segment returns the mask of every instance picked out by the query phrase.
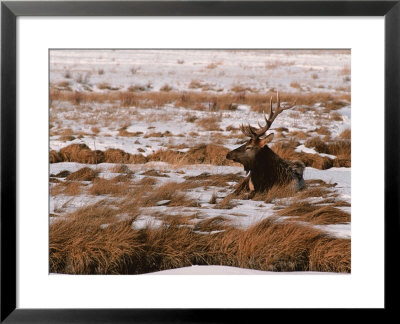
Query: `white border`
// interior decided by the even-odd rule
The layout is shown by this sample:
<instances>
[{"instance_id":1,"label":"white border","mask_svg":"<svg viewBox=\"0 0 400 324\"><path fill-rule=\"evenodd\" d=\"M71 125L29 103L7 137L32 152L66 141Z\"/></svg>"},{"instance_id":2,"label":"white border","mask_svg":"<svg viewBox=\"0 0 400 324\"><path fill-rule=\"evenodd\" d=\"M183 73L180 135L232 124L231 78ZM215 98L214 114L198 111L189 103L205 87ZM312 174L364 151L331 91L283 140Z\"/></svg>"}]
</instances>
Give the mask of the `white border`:
<instances>
[{"instance_id":1,"label":"white border","mask_svg":"<svg viewBox=\"0 0 400 324\"><path fill-rule=\"evenodd\" d=\"M18 236L17 306L23 308L86 308L209 307L239 308L300 307L383 307L384 281L383 255L384 247L383 197L384 89L384 22L383 18L237 18L231 17L217 18L59 18L19 17L17 21L18 41L18 134L17 138L18 202L17 232ZM352 48L352 54L352 243L352 275L205 276L70 276L48 275L48 48L182 48Z\"/></svg>"}]
</instances>

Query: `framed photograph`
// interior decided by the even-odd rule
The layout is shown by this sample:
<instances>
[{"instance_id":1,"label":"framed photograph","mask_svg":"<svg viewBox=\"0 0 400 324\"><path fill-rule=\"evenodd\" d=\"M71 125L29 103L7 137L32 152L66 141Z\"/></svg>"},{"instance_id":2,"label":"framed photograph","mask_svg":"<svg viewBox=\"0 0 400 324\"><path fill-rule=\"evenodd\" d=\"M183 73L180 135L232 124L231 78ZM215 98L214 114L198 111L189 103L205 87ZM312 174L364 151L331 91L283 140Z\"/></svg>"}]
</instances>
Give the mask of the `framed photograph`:
<instances>
[{"instance_id":1,"label":"framed photograph","mask_svg":"<svg viewBox=\"0 0 400 324\"><path fill-rule=\"evenodd\" d=\"M400 8L398 1L218 1L34 2L5 1L1 6L1 90L1 320L7 323L26 322L190 322L234 322L239 312L247 316L263 315L269 309L393 309L394 301L390 296L398 284L390 251L398 241L398 204Z\"/></svg>"}]
</instances>

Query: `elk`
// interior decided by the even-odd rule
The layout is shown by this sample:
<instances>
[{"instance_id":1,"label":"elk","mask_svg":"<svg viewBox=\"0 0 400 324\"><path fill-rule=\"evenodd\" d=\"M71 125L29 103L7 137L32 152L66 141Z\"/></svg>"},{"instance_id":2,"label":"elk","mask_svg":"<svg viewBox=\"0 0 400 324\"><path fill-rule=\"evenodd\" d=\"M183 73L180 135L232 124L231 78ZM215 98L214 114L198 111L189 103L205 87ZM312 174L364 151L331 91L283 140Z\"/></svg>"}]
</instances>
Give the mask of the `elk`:
<instances>
[{"instance_id":1,"label":"elk","mask_svg":"<svg viewBox=\"0 0 400 324\"><path fill-rule=\"evenodd\" d=\"M294 107L296 103L285 107L281 107L280 102L279 92L277 92L277 100L276 109L273 111L273 100L271 96L269 107L267 111L268 115L268 120L264 111L264 118L267 125L263 126L258 123L259 127L258 129L249 125L241 125L240 128L244 135L250 138L245 144L229 152L226 156L227 159L240 163L244 166L244 170L249 173L245 181L236 189L235 193L241 192L244 188L249 189L251 193L267 191L274 185L286 185L293 182L296 190L301 190L304 186L303 172L305 167L302 161L287 161L282 159L266 145L272 141L274 134L265 135L278 115L286 110Z\"/></svg>"}]
</instances>

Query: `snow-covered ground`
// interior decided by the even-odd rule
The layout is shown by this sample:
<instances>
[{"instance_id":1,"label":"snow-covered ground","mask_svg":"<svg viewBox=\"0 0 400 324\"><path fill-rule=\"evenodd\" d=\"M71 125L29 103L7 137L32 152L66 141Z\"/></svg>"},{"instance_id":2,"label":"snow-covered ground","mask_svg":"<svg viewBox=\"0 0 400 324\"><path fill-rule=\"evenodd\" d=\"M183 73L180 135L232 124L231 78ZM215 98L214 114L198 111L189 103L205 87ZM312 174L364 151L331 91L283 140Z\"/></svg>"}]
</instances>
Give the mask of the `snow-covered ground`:
<instances>
[{"instance_id":1,"label":"snow-covered ground","mask_svg":"<svg viewBox=\"0 0 400 324\"><path fill-rule=\"evenodd\" d=\"M151 83L153 86L145 91L156 92L165 84L178 91L203 91L190 85L194 81L216 85L207 91L217 95L228 92L232 93L232 88L239 86L246 89L248 93L257 92L262 94L273 88L282 92L305 94L309 93L330 92L337 94L350 94L350 54L345 51L237 51L177 50L155 51L151 50L73 51L55 50L50 52L50 82L52 87L60 88L59 83L68 83L67 89L88 92L106 92L111 90L100 89L102 84L107 84L113 89L123 91L134 85ZM237 137L232 138L232 134L228 127L237 127L243 123L255 124L263 119L262 114L252 110L249 105L239 105L236 110L214 112L177 107L170 105L145 109L138 107L121 107L109 102L82 105L77 109L68 102L55 102L51 110L50 117L52 126L50 148L56 150L73 143L84 143L92 149L120 148L129 153L147 155L168 145L185 145L190 137L190 144L211 142L216 133L225 137L222 144L230 149L236 145ZM336 111L343 120L337 123L331 122L329 112L324 112L323 104L317 102L311 110L300 112L301 105L296 106L291 112L287 112L274 122L273 128L285 127L290 132L301 131L311 133L321 126L328 127L332 137L336 137L344 130L350 128L350 105ZM219 121L219 130L208 131L197 125L197 121L212 117ZM129 133L142 132L142 136L123 136L118 132L122 126ZM162 133L169 132L167 136L154 138L150 135L155 132ZM62 137L66 134L75 134L74 139L67 141ZM215 68L206 68L213 63L217 63ZM93 126L98 129L93 133Z\"/></svg>"},{"instance_id":2,"label":"snow-covered ground","mask_svg":"<svg viewBox=\"0 0 400 324\"><path fill-rule=\"evenodd\" d=\"M202 219L220 216L230 220L232 225L246 228L274 215L273 205L260 201L233 199L234 207L227 209L215 209L215 205L208 203L214 194L221 199L229 193L225 188L208 186L191 189L186 191L189 197L199 202L199 207L171 207L163 205L142 208L142 214L133 225L136 229L148 226L157 227L163 223L151 216L158 213L166 213L170 215L191 215L195 214ZM134 172L132 181L143 180L145 171L152 170L167 172L165 177L156 177L159 185L170 182L180 183L185 181L185 177L192 177L204 174L231 174L246 175L242 167L203 165L190 165L175 168L163 162L151 162L143 165L137 164L127 165L130 171ZM332 168L325 171L307 167L304 173L304 180L319 179L331 184L336 183L334 192L339 194L338 199L351 203L351 168ZM102 200L106 198L111 201L120 199L103 195L97 196L83 194L78 196L55 195L50 198L50 213L55 214L72 212L80 208ZM337 237L350 238L352 225L348 224L317 226ZM74 172L86 166L85 164L66 162L50 164L50 174L56 174L62 171ZM117 164L103 163L96 166L99 172L98 176L104 178L113 178L119 174L111 172ZM349 213L351 207L340 207ZM233 192L233 184L229 190Z\"/></svg>"},{"instance_id":3,"label":"snow-covered ground","mask_svg":"<svg viewBox=\"0 0 400 324\"><path fill-rule=\"evenodd\" d=\"M161 271L150 273L144 275L278 275L288 275L286 274L295 275L315 275L328 274L330 275L334 273L327 273L310 271L282 272L261 271L257 270L240 268L227 266L207 266L195 265L195 266L173 269ZM334 274L339 274L338 272Z\"/></svg>"},{"instance_id":4,"label":"snow-covered ground","mask_svg":"<svg viewBox=\"0 0 400 324\"><path fill-rule=\"evenodd\" d=\"M226 92L237 86L247 87L257 91L264 91L269 88L275 88L281 91L309 91L313 92L330 91L334 92L350 86L350 80L343 77L343 72L350 68L350 51L311 50L307 51L290 50L152 50L52 50L50 54L50 80L53 84L65 80L66 75L71 82L71 89L85 90L88 85L92 90L99 91L96 85L105 82L121 90L128 89L130 85L149 86L156 91L166 84L177 90L187 90L193 80L208 86L209 91ZM293 87L295 82L299 83L299 87Z\"/></svg>"},{"instance_id":5,"label":"snow-covered ground","mask_svg":"<svg viewBox=\"0 0 400 324\"><path fill-rule=\"evenodd\" d=\"M128 91L130 87L140 87L148 92L157 92L167 84L173 91L209 92L218 95L234 92L240 87L251 93L265 93L273 89L281 92L302 94L331 93L336 96L351 95L350 51L286 50L163 50L51 50L50 55L50 86L61 91L80 91L90 93ZM233 150L243 139L237 130L242 123L256 125L264 120L262 113L256 111L249 105L241 104L234 110L211 111L206 109L191 109L170 104L159 107L122 106L114 102L93 102L75 105L68 101L59 100L51 102L50 115L50 150L57 151L71 144L85 144L92 150L120 149L128 153L147 156L159 150L174 147L183 153L196 145L214 143ZM232 199L233 207L229 209L219 209L209 202L214 195L219 202L232 191L236 182L232 182L226 187L201 187L185 190L187 196L199 203L196 207L169 207L167 202L161 200L154 206L141 208L141 215L131 226L136 229L148 226L160 227L161 221L154 217L155 214L197 215L198 220L220 216L231 221L232 225L245 228L275 214L275 202L267 203L260 201ZM351 103L346 101L342 108L331 111L325 109L325 103L317 102L311 106L298 106L281 114L275 121L271 130L282 128L282 137L275 136L272 144L295 135L290 134L303 133L308 136L295 138L299 144L294 151L315 154L335 160L335 155L318 153L315 148L304 146L307 137L322 137L317 130L324 126L332 139L337 138L344 130L351 129ZM169 182L182 183L187 178L201 175L232 174L245 177L244 169L238 166L192 165L173 165L162 162L151 162L144 164L126 164L132 174L132 181L139 181L146 177L145 172L150 170L163 171L164 176L155 177L158 186ZM106 199L111 204L121 198L108 195L90 195L84 189L80 195L50 194L50 222L61 219L67 214L80 208ZM336 186L329 189L340 200L351 204L351 168L333 168L322 170L307 167L303 175L306 180L319 179ZM50 163L50 174L55 175L62 171L74 172L84 167L89 167L99 172L97 177L110 179L119 175L114 171L118 165L110 163L91 165L72 162ZM268 274L268 272L217 266L207 267L197 266L188 268L164 271L156 274ZM339 238L351 238L351 223L313 226ZM217 128L210 130L198 122L207 118L216 120ZM350 207L339 207L350 214ZM55 187L57 183L50 183L50 188ZM287 103L282 96L282 106Z\"/></svg>"},{"instance_id":6,"label":"snow-covered ground","mask_svg":"<svg viewBox=\"0 0 400 324\"><path fill-rule=\"evenodd\" d=\"M223 137L223 146L231 149L236 148L239 140L237 135L233 137L229 127L239 128L240 124L247 123L254 125L264 120L262 113L251 111L248 106L242 106L236 111L222 111L218 112L198 111L181 108L168 107L149 109L132 108L126 109L121 108L118 114L124 116L120 123L113 123L102 126L102 118L108 106L93 106L90 112L80 114L81 120L88 120L98 119L97 127L101 128L98 134L92 134L93 125L75 120L76 111L68 109L68 103L64 103L59 106L65 106L65 110L54 115L57 119L56 126L51 131L57 133L57 129L67 129L73 134L80 134L72 140L66 142L62 135L51 135L50 148L54 150L58 150L68 145L83 143L93 150L105 150L109 148L121 149L128 153L148 155L170 146L182 146L187 147L205 143L218 142L222 141L217 136ZM287 129L287 133L301 131L317 137L316 131L320 122L314 117L314 112L324 108L315 107L314 111L292 114L285 112L275 121L272 129L283 127ZM338 123L330 123L327 117L327 124L332 137L336 137L343 131L350 128L351 120L348 112L350 107L341 114L342 121ZM198 121L207 118L215 118L219 121L219 130L207 131L195 124L184 121L190 117ZM119 129L125 125L125 130L130 133L142 133L137 136L120 136ZM309 149L305 150L304 146L299 146L298 151L317 153ZM161 137L153 137L154 132L168 134ZM321 116L328 116L327 112ZM305 141L299 138L300 142ZM274 139L273 143L279 139Z\"/></svg>"}]
</instances>

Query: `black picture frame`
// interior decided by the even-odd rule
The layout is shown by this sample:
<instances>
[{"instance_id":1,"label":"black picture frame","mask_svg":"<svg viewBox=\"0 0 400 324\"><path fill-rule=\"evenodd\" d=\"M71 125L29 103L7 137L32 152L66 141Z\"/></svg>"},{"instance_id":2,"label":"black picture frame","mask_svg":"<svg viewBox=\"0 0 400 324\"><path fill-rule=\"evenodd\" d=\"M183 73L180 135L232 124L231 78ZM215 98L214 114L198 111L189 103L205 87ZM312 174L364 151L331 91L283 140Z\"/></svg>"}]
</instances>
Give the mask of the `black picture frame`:
<instances>
[{"instance_id":1,"label":"black picture frame","mask_svg":"<svg viewBox=\"0 0 400 324\"><path fill-rule=\"evenodd\" d=\"M73 2L39 1L19 2L7 1L1 2L1 322L10 323L86 323L171 322L187 323L202 322L237 322L242 314L249 318L265 315L265 310L240 310L216 309L210 310L176 309L16 309L17 296L16 291L16 167L16 138L17 134L16 115L16 67L17 41L16 18L22 16L384 16L385 24L385 193L385 311L396 310L396 295L399 281L394 262L398 255L397 250L400 224L399 165L400 148L399 144L400 114L400 0L395 1L146 1L113 2L109 1Z\"/></svg>"}]
</instances>

